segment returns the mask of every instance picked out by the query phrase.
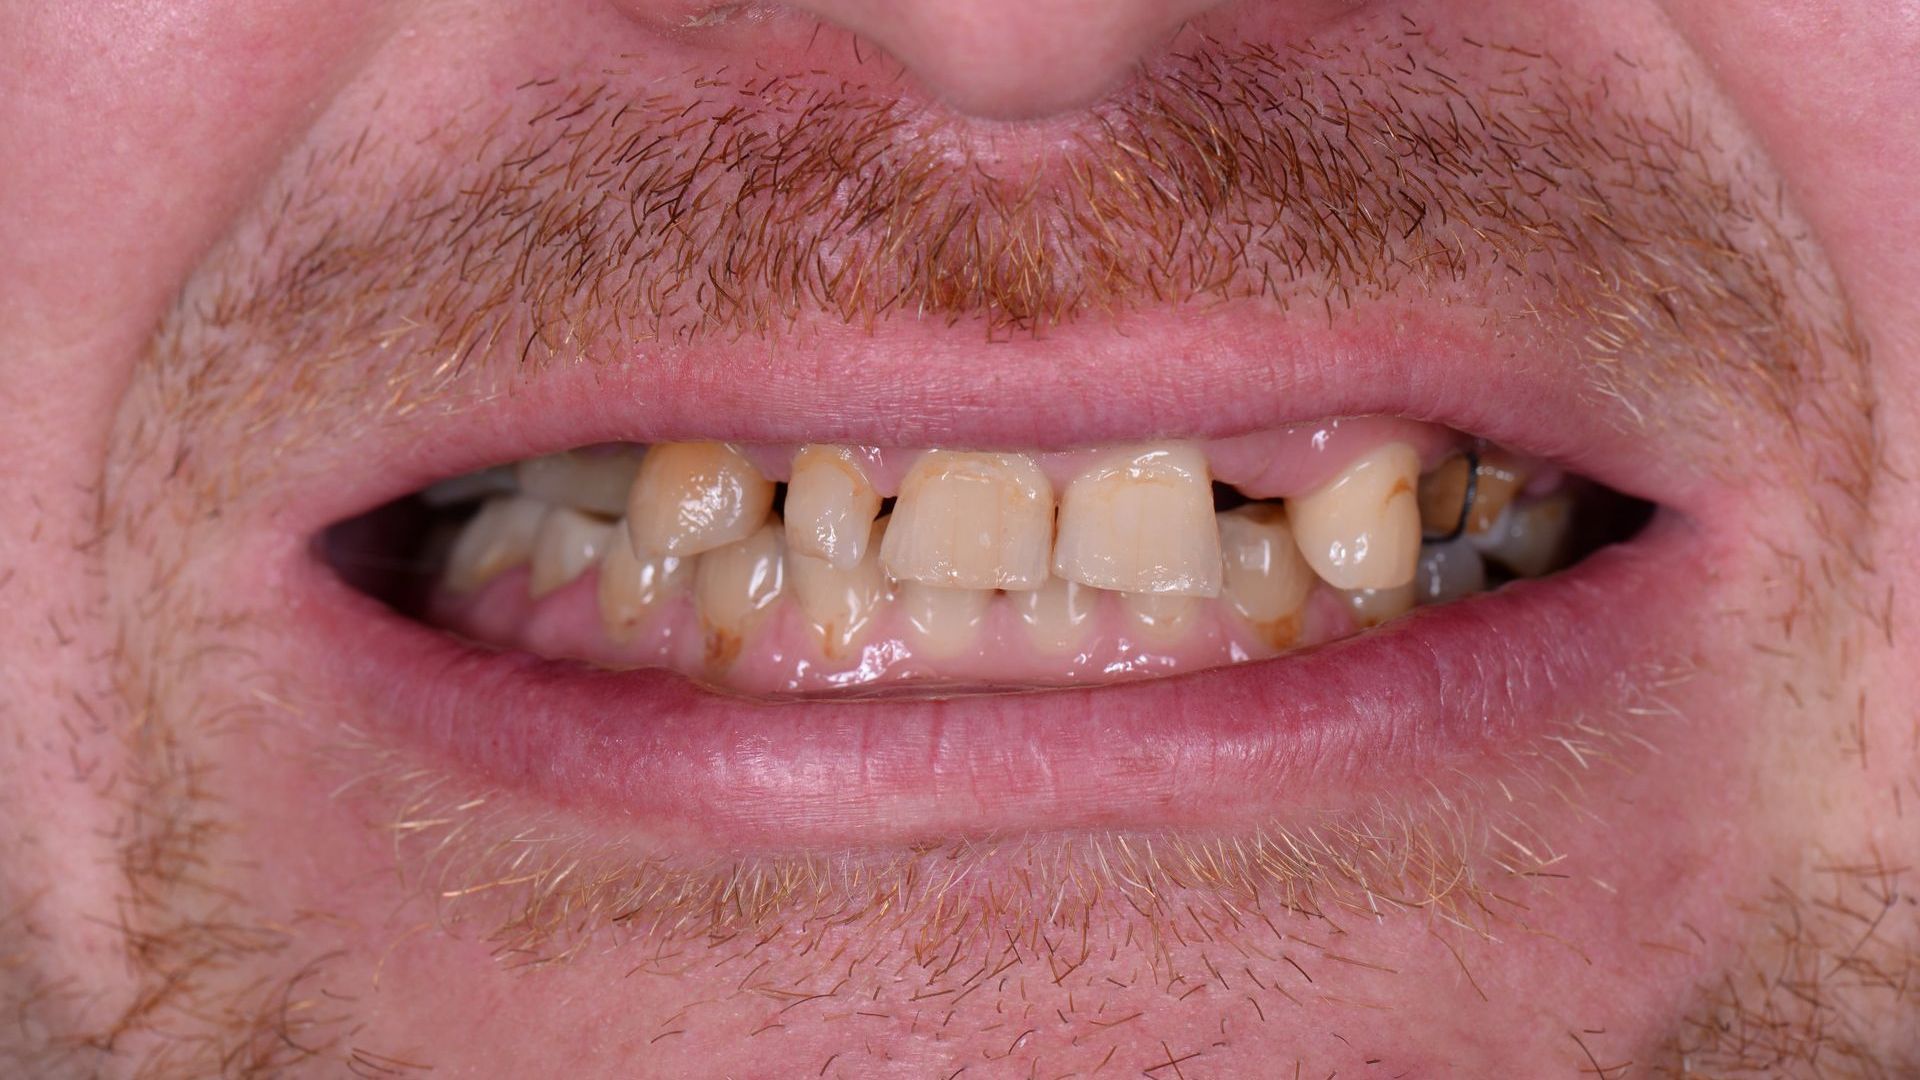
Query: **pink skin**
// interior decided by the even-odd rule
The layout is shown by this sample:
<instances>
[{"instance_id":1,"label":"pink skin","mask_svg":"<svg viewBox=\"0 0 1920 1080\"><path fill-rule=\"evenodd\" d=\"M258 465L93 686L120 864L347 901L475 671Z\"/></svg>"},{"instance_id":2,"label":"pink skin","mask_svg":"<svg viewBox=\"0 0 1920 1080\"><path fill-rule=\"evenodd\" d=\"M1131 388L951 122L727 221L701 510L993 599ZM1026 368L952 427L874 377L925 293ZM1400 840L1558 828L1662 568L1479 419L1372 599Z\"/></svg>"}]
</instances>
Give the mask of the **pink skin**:
<instances>
[{"instance_id":1,"label":"pink skin","mask_svg":"<svg viewBox=\"0 0 1920 1080\"><path fill-rule=\"evenodd\" d=\"M216 982L280 984L290 966L330 956L316 999L350 1011L354 1045L456 1075L875 1075L944 1075L1019 1051L1090 1072L1110 1046L1116 1076L1197 1050L1184 1075L1262 1075L1297 1057L1321 1074L1488 1075L1558 1074L1638 1056L1753 936L1738 908L1803 851L1920 850L1913 800L1914 607L1840 612L1825 632L1866 642L1840 705L1792 701L1752 645L1767 600L1761 544L1826 554L1776 480L1793 463L1843 448L1790 441L1773 419L1729 400L1714 431L1686 419L1636 438L1579 409L1556 362L1445 313L1385 309L1343 320L1171 315L991 348L940 327L820 333L758 382L748 347L687 359L672 382L560 368L470 416L410 415L287 457L238 501L190 572L217 595L267 598L250 657L311 693L256 738L215 740L209 784L223 814L210 891L181 899L294 937L291 952L246 954ZM1143 725L1183 713L1176 682L1121 688L1138 711L1073 691L1094 722L1074 728L1032 711L1040 751L1017 761L1024 796L977 784L996 748L979 707L881 706L970 716L940 745L862 760L852 749L876 732L848 722L802 752L767 753L752 715L732 710L661 757L635 747L630 688L709 720L720 707L681 688L588 682L536 662L476 654L374 612L318 573L308 542L317 529L459 471L593 441L689 438L1060 449L1102 440L1229 436L1315 417L1370 411L1446 423L1666 505L1695 530L1672 559L1618 579L1625 557L1504 601L1512 622L1561 643L1506 656L1522 669L1559 659L1572 678L1510 684L1579 706L1614 665L1670 636L1689 642L1703 676L1664 697L1657 756L1586 777L1582 807L1543 822L1566 880L1519 896L1529 930L1444 949L1419 918L1346 917L1261 947L1297 959L1314 983L1259 980L1249 953L1205 966L1191 941L1165 954L1203 990L1166 993L1141 971L1139 942L1084 957L1069 977L1024 953L1004 981L937 1007L875 994L857 1003L825 996L861 948L821 965L766 944L773 971L810 978L754 985L754 964L646 967L617 944L547 968L517 969L395 879L392 841L312 758L355 722L381 741L506 783L508 824L593 836L640 853L671 845L712 857L814 831L835 847L887 844L886 820L938 835L971 810L1018 830L1050 815L1074 828L1185 822L1229 829L1267 815L1309 815L1406 782L1395 761L1489 776L1488 748L1511 731L1422 723L1422 698L1357 710L1328 687L1391 698L1406 684L1460 704L1416 675L1389 681L1340 662L1419 643L1383 633L1322 654L1296 708L1235 714L1271 757L1177 719L1157 742ZM384 96L383 122L421 124L521 79L529 62L755 47L746 30L660 41L646 25L674 14L637 0L638 22L589 0L449 5L278 2L111 6L74 0L0 10L0 459L16 501L1 521L0 910L8 911L4 1001L31 1005L0 1039L0 1063L34 1060L36 1030L99 1034L145 989L125 936L125 779L144 765L104 658L155 617L145 595L110 591L95 515L123 397L147 336L188 275L315 125L354 130ZM1615 52L1680 61L1672 92L1725 112L1724 140L1753 140L1812 230L1870 345L1885 474L1869 523L1874 597L1920 590L1920 502L1907 482L1920 465L1920 145L1897 123L1920 97L1920 27L1893 1L1612 5L1596 27L1577 4L1406 4L1427 25L1504 28L1558 43L1570 63L1603 66ZM978 117L1040 117L1002 135L1009 157L1047 140L1051 124L1117 83L1191 10L1142 2L821 2L808 7L890 53L931 96ZM1215 9L1203 17L1282 42L1323 28L1337 4ZM1264 722L1275 712L1312 720L1367 783L1334 791L1338 771ZM21 1075L125 1073L166 1038L134 1030L111 1053ZM1047 1027L1067 991L1112 980L1100 1026ZM1058 394L1102 406L1071 413L1003 390L1040 357ZM1909 1045L1911 1013L1879 1012L1864 1019L1884 1050ZM1274 668L1274 687L1207 675L1243 703L1309 673ZM1286 394L1236 394L1256 362ZM1731 474L1709 467L1733 432L1744 450ZM1470 652L1443 650L1430 676L1473 666ZM162 543L188 526L163 514L141 542ZM1835 751L1839 712L1868 755ZM1612 607L1623 617L1577 635L1563 629ZM318 1076L347 1069L345 1049L308 1066ZM177 1036L206 1020L184 1011L162 1018ZM954 784L942 801L913 761ZM434 680L468 667L482 677L450 688ZM953 363L927 376L930 341ZM483 685L502 695L462 712Z\"/></svg>"}]
</instances>

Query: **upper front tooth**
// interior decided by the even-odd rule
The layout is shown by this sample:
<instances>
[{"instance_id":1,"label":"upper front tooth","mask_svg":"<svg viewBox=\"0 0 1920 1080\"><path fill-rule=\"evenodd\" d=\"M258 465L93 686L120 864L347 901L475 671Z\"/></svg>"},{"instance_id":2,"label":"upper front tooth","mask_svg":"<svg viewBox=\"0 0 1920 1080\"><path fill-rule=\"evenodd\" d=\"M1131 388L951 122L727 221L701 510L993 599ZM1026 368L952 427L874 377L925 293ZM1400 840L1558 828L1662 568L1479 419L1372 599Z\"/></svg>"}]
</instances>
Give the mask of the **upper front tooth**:
<instances>
[{"instance_id":1,"label":"upper front tooth","mask_svg":"<svg viewBox=\"0 0 1920 1080\"><path fill-rule=\"evenodd\" d=\"M852 569L861 562L882 500L851 450L843 447L808 445L794 457L785 504L788 546L794 553L822 560L840 570Z\"/></svg>"},{"instance_id":2,"label":"upper front tooth","mask_svg":"<svg viewBox=\"0 0 1920 1080\"><path fill-rule=\"evenodd\" d=\"M1089 586L1115 591L1213 597L1221 592L1221 543L1214 515L1211 482L1204 454L1189 445L1146 446L1092 467L1071 481L1062 498L1052 567L1057 576Z\"/></svg>"},{"instance_id":3,"label":"upper front tooth","mask_svg":"<svg viewBox=\"0 0 1920 1080\"><path fill-rule=\"evenodd\" d=\"M654 446L644 456L627 502L628 530L636 554L642 558L664 555L693 555L745 539L758 529L770 510L775 487L740 452L730 445L715 443L682 443Z\"/></svg>"},{"instance_id":4,"label":"upper front tooth","mask_svg":"<svg viewBox=\"0 0 1920 1080\"><path fill-rule=\"evenodd\" d=\"M446 587L459 593L478 588L499 574L527 560L532 554L535 538L549 507L543 501L522 496L510 496L490 499L463 528L449 555L445 579Z\"/></svg>"},{"instance_id":5,"label":"upper front tooth","mask_svg":"<svg viewBox=\"0 0 1920 1080\"><path fill-rule=\"evenodd\" d=\"M890 526L882 542L881 561L895 579L959 589L1027 590L1041 587L1048 575L1049 552L1053 536L1054 503L1051 485L1032 458L1017 454L967 453L936 450L923 454L903 479Z\"/></svg>"},{"instance_id":6,"label":"upper front tooth","mask_svg":"<svg viewBox=\"0 0 1920 1080\"><path fill-rule=\"evenodd\" d=\"M613 534L610 523L569 508L556 506L546 513L535 537L531 558L530 596L538 599L574 581L598 558Z\"/></svg>"},{"instance_id":7,"label":"upper front tooth","mask_svg":"<svg viewBox=\"0 0 1920 1080\"><path fill-rule=\"evenodd\" d=\"M1378 447L1349 464L1338 476L1314 492L1288 500L1288 514L1300 551L1317 575L1337 589L1395 589L1413 580L1421 537L1421 521L1415 493L1420 463L1418 453L1406 443L1390 443Z\"/></svg>"},{"instance_id":8,"label":"upper front tooth","mask_svg":"<svg viewBox=\"0 0 1920 1080\"><path fill-rule=\"evenodd\" d=\"M1300 630L1298 617L1317 580L1298 550L1283 507L1262 502L1218 514L1224 569L1222 596L1277 649L1291 646Z\"/></svg>"},{"instance_id":9,"label":"upper front tooth","mask_svg":"<svg viewBox=\"0 0 1920 1080\"><path fill-rule=\"evenodd\" d=\"M866 630L888 597L888 585L875 551L851 568L842 569L824 559L789 551L787 569L796 598L821 646L823 654L831 658L845 655L861 642ZM867 526L876 540L887 524L884 519ZM788 537L791 548L792 527L789 519ZM863 538L862 548L870 547Z\"/></svg>"},{"instance_id":10,"label":"upper front tooth","mask_svg":"<svg viewBox=\"0 0 1920 1080\"><path fill-rule=\"evenodd\" d=\"M522 492L559 506L565 506L610 517L618 517L626 511L630 491L640 466L641 458L638 452L622 449L599 453L566 452L523 460L514 468L518 486Z\"/></svg>"}]
</instances>

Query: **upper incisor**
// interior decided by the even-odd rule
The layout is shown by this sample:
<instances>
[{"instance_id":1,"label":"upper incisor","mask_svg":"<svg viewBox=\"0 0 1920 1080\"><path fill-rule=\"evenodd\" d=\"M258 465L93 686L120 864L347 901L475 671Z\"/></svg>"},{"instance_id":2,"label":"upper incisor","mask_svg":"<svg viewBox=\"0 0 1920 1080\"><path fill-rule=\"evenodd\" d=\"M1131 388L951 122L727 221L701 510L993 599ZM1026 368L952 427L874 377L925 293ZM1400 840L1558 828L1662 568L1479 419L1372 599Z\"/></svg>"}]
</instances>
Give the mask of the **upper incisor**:
<instances>
[{"instance_id":1,"label":"upper incisor","mask_svg":"<svg viewBox=\"0 0 1920 1080\"><path fill-rule=\"evenodd\" d=\"M1057 576L1085 585L1114 591L1209 597L1220 595L1222 566L1209 469L1203 453L1192 445L1155 444L1118 452L1082 472L1068 486L1062 498L1052 566Z\"/></svg>"},{"instance_id":2,"label":"upper incisor","mask_svg":"<svg viewBox=\"0 0 1920 1080\"><path fill-rule=\"evenodd\" d=\"M906 474L881 549L882 564L895 579L951 588L1028 590L1040 587L1048 577L1055 508L1052 486L1031 456L934 450L924 453Z\"/></svg>"}]
</instances>

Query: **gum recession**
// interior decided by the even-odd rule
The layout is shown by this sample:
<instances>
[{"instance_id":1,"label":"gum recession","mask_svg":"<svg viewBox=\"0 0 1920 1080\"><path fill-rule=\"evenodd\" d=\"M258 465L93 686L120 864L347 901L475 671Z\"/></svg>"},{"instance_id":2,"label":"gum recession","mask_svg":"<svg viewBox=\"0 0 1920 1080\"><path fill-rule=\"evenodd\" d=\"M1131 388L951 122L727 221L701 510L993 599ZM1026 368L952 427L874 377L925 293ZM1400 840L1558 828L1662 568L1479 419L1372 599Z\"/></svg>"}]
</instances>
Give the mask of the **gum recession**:
<instances>
[{"instance_id":1,"label":"gum recession","mask_svg":"<svg viewBox=\"0 0 1920 1080\"><path fill-rule=\"evenodd\" d=\"M323 659L317 676L370 730L474 775L482 783L569 807L586 819L641 831L667 846L689 841L745 849L889 842L1043 828L1205 825L1330 807L1478 764L1583 709L1604 725L1623 673L1684 643L1704 580L1701 547L1685 519L1664 513L1630 543L1602 550L1567 572L1460 602L1421 610L1367 634L1271 661L1119 686L994 697L759 705L715 695L662 671L614 672L472 646L403 618L346 586L316 562L307 569L296 622L315 636L301 651Z\"/></svg>"}]
</instances>

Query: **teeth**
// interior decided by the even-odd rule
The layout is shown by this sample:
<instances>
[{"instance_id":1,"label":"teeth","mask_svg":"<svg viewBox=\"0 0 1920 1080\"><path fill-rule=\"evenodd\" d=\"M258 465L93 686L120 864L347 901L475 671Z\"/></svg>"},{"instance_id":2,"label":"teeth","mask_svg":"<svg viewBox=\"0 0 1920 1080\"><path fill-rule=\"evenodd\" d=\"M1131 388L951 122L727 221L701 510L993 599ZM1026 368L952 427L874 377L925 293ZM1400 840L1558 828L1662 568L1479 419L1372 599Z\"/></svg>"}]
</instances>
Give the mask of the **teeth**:
<instances>
[{"instance_id":1,"label":"teeth","mask_svg":"<svg viewBox=\"0 0 1920 1080\"><path fill-rule=\"evenodd\" d=\"M597 598L603 624L609 636L617 641L629 641L641 622L665 601L687 587L694 574L695 561L690 558L664 556L643 560L634 554L630 543L624 540L625 521L615 525L613 538L606 546L599 573Z\"/></svg>"},{"instance_id":2,"label":"teeth","mask_svg":"<svg viewBox=\"0 0 1920 1080\"><path fill-rule=\"evenodd\" d=\"M1219 595L1221 584L1220 538L1214 520L1211 480L1204 456L1196 449L1182 444L1145 447L1087 470L1070 483L1062 498L1053 558L1054 575L1092 587L1123 592L1213 597Z\"/></svg>"},{"instance_id":3,"label":"teeth","mask_svg":"<svg viewBox=\"0 0 1920 1080\"><path fill-rule=\"evenodd\" d=\"M1484 591L1486 582L1484 562L1480 554L1465 536L1449 542L1423 546L1414 583L1417 601L1422 604L1442 603Z\"/></svg>"},{"instance_id":4,"label":"teeth","mask_svg":"<svg viewBox=\"0 0 1920 1080\"><path fill-rule=\"evenodd\" d=\"M989 590L950 588L910 581L901 584L897 594L897 606L908 624L911 643L917 655L938 659L956 656L974 646L994 593Z\"/></svg>"},{"instance_id":5,"label":"teeth","mask_svg":"<svg viewBox=\"0 0 1920 1080\"><path fill-rule=\"evenodd\" d=\"M501 573L530 559L535 539L548 508L542 501L519 496L490 499L463 528L449 555L445 579L446 588L456 592L468 592L477 589Z\"/></svg>"},{"instance_id":6,"label":"teeth","mask_svg":"<svg viewBox=\"0 0 1920 1080\"><path fill-rule=\"evenodd\" d=\"M422 501L432 507L443 507L477 501L499 495L511 495L519 491L515 466L500 466L449 478L434 484L421 492Z\"/></svg>"},{"instance_id":7,"label":"teeth","mask_svg":"<svg viewBox=\"0 0 1920 1080\"><path fill-rule=\"evenodd\" d=\"M1317 579L1300 553L1282 507L1271 504L1253 504L1217 515L1224 569L1222 597L1275 648L1290 647L1300 631L1300 616Z\"/></svg>"},{"instance_id":8,"label":"teeth","mask_svg":"<svg viewBox=\"0 0 1920 1080\"><path fill-rule=\"evenodd\" d=\"M1057 655L1069 654L1079 651L1086 638L1098 593L1077 583L1052 576L1040 589L1007 594L1018 616L1027 629L1030 642L1042 652Z\"/></svg>"},{"instance_id":9,"label":"teeth","mask_svg":"<svg viewBox=\"0 0 1920 1080\"><path fill-rule=\"evenodd\" d=\"M822 560L843 571L858 566L865 554L873 521L879 511L881 499L851 451L843 447L812 445L804 447L794 458L785 503L788 548L799 555Z\"/></svg>"},{"instance_id":10,"label":"teeth","mask_svg":"<svg viewBox=\"0 0 1920 1080\"><path fill-rule=\"evenodd\" d=\"M695 577L695 595L702 621L708 631L708 661L717 666L726 667L738 654L744 637L768 614L785 590L784 543L783 530L776 518L740 541L706 552L699 561Z\"/></svg>"},{"instance_id":11,"label":"teeth","mask_svg":"<svg viewBox=\"0 0 1920 1080\"><path fill-rule=\"evenodd\" d=\"M1392 588L1347 590L1343 593L1360 627L1367 628L1373 627L1404 614L1414 606L1416 589L1412 581Z\"/></svg>"},{"instance_id":12,"label":"teeth","mask_svg":"<svg viewBox=\"0 0 1920 1080\"><path fill-rule=\"evenodd\" d=\"M921 456L905 477L881 550L882 565L895 579L956 589L1030 590L1042 586L1048 575L1048 557L1053 535L1054 502L1051 485L1030 456L1014 454L966 453L935 450Z\"/></svg>"},{"instance_id":13,"label":"teeth","mask_svg":"<svg viewBox=\"0 0 1920 1080\"><path fill-rule=\"evenodd\" d=\"M770 510L774 487L737 449L721 443L680 443L655 446L643 458L627 503L630 536L637 555L644 557L697 554L746 539L758 529Z\"/></svg>"},{"instance_id":14,"label":"teeth","mask_svg":"<svg viewBox=\"0 0 1920 1080\"><path fill-rule=\"evenodd\" d=\"M575 580L598 559L611 539L615 539L610 523L566 507L555 506L546 513L536 534L531 555L530 595L537 599L553 592Z\"/></svg>"},{"instance_id":15,"label":"teeth","mask_svg":"<svg viewBox=\"0 0 1920 1080\"><path fill-rule=\"evenodd\" d=\"M1199 614L1202 598L1172 593L1123 593L1121 605L1128 619L1150 643L1170 644L1183 637Z\"/></svg>"},{"instance_id":16,"label":"teeth","mask_svg":"<svg viewBox=\"0 0 1920 1080\"><path fill-rule=\"evenodd\" d=\"M1302 554L1318 576L1339 590L1390 589L1408 584L1413 578L1422 531L1416 495L1420 459L1411 446L1390 442L1355 460L1338 476L1314 493L1288 500L1289 519Z\"/></svg>"},{"instance_id":17,"label":"teeth","mask_svg":"<svg viewBox=\"0 0 1920 1080\"><path fill-rule=\"evenodd\" d=\"M521 492L552 504L616 518L626 512L629 493L640 467L641 456L635 451L619 450L592 454L566 452L520 461L514 471Z\"/></svg>"},{"instance_id":18,"label":"teeth","mask_svg":"<svg viewBox=\"0 0 1920 1080\"><path fill-rule=\"evenodd\" d=\"M874 551L851 568L841 568L824 559L789 551L787 566L795 596L826 657L836 658L849 654L860 642L883 604L889 599L888 583ZM869 537L862 537L861 549L876 547L886 521L868 523ZM792 523L789 518L787 533L791 547Z\"/></svg>"},{"instance_id":19,"label":"teeth","mask_svg":"<svg viewBox=\"0 0 1920 1080\"><path fill-rule=\"evenodd\" d=\"M1460 526L1469 479L1472 472L1469 458L1464 454L1453 454L1431 472L1420 477L1417 497L1423 530L1430 535L1449 536Z\"/></svg>"},{"instance_id":20,"label":"teeth","mask_svg":"<svg viewBox=\"0 0 1920 1080\"><path fill-rule=\"evenodd\" d=\"M1511 505L1484 534L1470 536L1472 545L1488 559L1501 564L1518 576L1535 577L1545 574L1560 564L1564 556L1571 518L1572 500L1564 491L1532 503Z\"/></svg>"},{"instance_id":21,"label":"teeth","mask_svg":"<svg viewBox=\"0 0 1920 1080\"><path fill-rule=\"evenodd\" d=\"M1525 485L1527 478L1506 456L1497 452L1489 452L1481 456L1476 473L1474 502L1465 530L1472 535L1485 534L1490 530Z\"/></svg>"}]
</instances>

